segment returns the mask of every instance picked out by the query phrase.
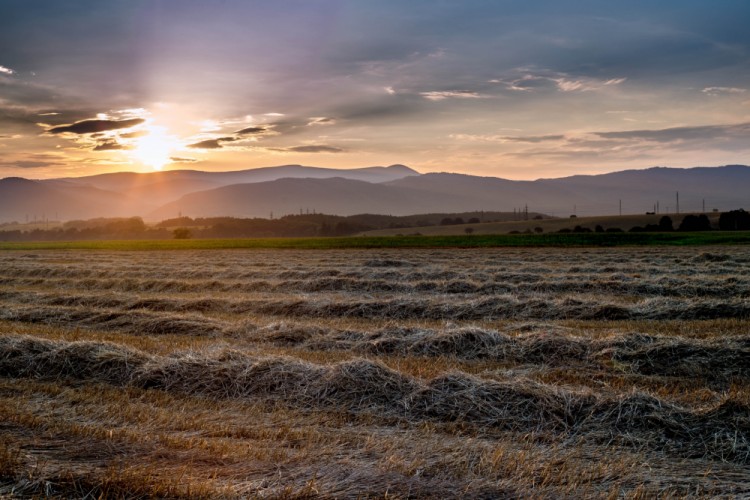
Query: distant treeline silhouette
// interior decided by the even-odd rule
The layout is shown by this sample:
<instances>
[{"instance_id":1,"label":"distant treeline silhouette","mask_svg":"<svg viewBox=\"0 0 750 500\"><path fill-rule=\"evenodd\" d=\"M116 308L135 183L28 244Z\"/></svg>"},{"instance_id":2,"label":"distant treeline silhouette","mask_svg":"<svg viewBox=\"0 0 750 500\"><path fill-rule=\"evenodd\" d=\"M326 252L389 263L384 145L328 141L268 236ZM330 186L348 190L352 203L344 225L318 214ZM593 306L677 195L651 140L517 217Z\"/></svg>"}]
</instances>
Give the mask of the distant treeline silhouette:
<instances>
[{"instance_id":1,"label":"distant treeline silhouette","mask_svg":"<svg viewBox=\"0 0 750 500\"><path fill-rule=\"evenodd\" d=\"M165 220L153 226L148 226L140 217L124 218L100 218L65 222L61 227L23 231L19 229L0 231L0 241L55 241L123 239L248 238L285 237L346 236L376 229L402 229L438 225L445 219L481 222L513 220L514 213L498 212L471 212L456 214L425 214L406 216L396 216L369 214L342 216L319 214L288 215L278 218L246 218L224 217L200 218L181 217Z\"/></svg>"}]
</instances>

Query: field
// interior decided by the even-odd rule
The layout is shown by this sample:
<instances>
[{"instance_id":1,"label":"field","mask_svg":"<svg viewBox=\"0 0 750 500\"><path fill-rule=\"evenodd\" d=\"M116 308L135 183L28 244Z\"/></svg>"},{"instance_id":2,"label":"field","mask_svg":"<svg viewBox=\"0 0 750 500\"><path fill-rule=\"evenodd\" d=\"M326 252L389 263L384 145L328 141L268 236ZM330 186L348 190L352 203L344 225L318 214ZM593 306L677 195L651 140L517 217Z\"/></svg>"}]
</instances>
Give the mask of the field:
<instances>
[{"instance_id":1,"label":"field","mask_svg":"<svg viewBox=\"0 0 750 500\"><path fill-rule=\"evenodd\" d=\"M0 496L95 497L446 498L571 498L750 497L750 254L746 245L588 248L504 248L129 250L4 250L0 260Z\"/></svg>"}]
</instances>

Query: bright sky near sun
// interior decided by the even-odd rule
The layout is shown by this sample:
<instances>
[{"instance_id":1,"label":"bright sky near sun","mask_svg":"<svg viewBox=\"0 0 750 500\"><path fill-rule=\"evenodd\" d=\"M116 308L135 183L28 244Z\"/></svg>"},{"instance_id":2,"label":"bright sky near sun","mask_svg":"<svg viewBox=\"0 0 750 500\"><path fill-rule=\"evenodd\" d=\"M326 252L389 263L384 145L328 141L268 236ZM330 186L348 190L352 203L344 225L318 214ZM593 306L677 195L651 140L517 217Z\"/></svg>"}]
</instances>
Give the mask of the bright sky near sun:
<instances>
[{"instance_id":1,"label":"bright sky near sun","mask_svg":"<svg viewBox=\"0 0 750 500\"><path fill-rule=\"evenodd\" d=\"M4 0L0 3L0 177L51 178L119 171L171 169L230 170L287 164L348 168L403 163L422 172L449 171L524 180L656 166L707 166L748 162L750 144L750 3L746 0L683 0L608 2L593 0L480 1L250 0L201 1L191 0L70 1Z\"/></svg>"}]
</instances>

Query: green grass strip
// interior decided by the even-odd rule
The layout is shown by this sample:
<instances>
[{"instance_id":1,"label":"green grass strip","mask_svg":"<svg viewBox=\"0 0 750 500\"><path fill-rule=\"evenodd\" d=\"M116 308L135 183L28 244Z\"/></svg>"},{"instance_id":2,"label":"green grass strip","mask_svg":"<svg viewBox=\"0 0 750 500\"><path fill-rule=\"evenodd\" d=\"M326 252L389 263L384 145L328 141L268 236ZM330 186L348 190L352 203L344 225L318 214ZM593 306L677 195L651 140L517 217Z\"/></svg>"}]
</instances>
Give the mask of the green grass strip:
<instances>
[{"instance_id":1,"label":"green grass strip","mask_svg":"<svg viewBox=\"0 0 750 500\"><path fill-rule=\"evenodd\" d=\"M335 249L377 248L476 248L499 247L607 247L630 246L689 246L750 244L750 232L716 232L693 233L566 233L499 235L404 236L317 238L247 238L225 239L155 240L128 240L45 242L0 242L0 250L192 250L215 249Z\"/></svg>"}]
</instances>

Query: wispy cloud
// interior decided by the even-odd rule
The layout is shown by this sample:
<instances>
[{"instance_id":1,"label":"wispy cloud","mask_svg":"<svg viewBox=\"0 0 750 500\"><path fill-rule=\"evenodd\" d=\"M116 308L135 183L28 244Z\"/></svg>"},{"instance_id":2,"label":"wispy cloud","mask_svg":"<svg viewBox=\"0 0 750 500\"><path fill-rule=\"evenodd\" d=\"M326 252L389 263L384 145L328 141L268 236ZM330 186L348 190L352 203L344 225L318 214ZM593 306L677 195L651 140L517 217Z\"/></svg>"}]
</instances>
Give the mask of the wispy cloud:
<instances>
[{"instance_id":1,"label":"wispy cloud","mask_svg":"<svg viewBox=\"0 0 750 500\"><path fill-rule=\"evenodd\" d=\"M308 126L321 125L332 125L336 124L336 119L329 117L311 117L309 122L307 124Z\"/></svg>"},{"instance_id":2,"label":"wispy cloud","mask_svg":"<svg viewBox=\"0 0 750 500\"><path fill-rule=\"evenodd\" d=\"M707 87L700 91L708 95L715 96L723 95L742 94L746 93L747 89L743 88L733 87L726 87L716 86L712 87Z\"/></svg>"},{"instance_id":3,"label":"wispy cloud","mask_svg":"<svg viewBox=\"0 0 750 500\"><path fill-rule=\"evenodd\" d=\"M33 169L49 167L62 165L64 163L53 161L25 160L18 160L20 161L6 162L0 163L0 167L16 168L21 169Z\"/></svg>"},{"instance_id":4,"label":"wispy cloud","mask_svg":"<svg viewBox=\"0 0 750 500\"><path fill-rule=\"evenodd\" d=\"M420 95L426 99L436 101L455 98L460 99L471 99L486 98L490 96L477 93L477 92L466 90L454 90L450 91L436 91L420 92Z\"/></svg>"},{"instance_id":5,"label":"wispy cloud","mask_svg":"<svg viewBox=\"0 0 750 500\"><path fill-rule=\"evenodd\" d=\"M510 142L523 143L538 143L550 141L559 141L565 139L565 135L551 135L529 136L516 136L494 135L490 135L456 134L451 134L449 137L456 140L475 142L491 142L506 143Z\"/></svg>"},{"instance_id":6,"label":"wispy cloud","mask_svg":"<svg viewBox=\"0 0 750 500\"><path fill-rule=\"evenodd\" d=\"M564 92L588 92L619 85L626 81L624 77L605 79L598 79L586 76L574 76L566 73L534 68L519 68L510 73L517 73L517 75L489 80L489 83L504 85L507 90L523 92L531 92L549 88Z\"/></svg>"},{"instance_id":7,"label":"wispy cloud","mask_svg":"<svg viewBox=\"0 0 750 500\"><path fill-rule=\"evenodd\" d=\"M284 148L269 148L270 150L275 151L281 152L304 153L340 153L345 151L344 149L332 146L326 145L302 145L304 146L299 146Z\"/></svg>"},{"instance_id":8,"label":"wispy cloud","mask_svg":"<svg viewBox=\"0 0 750 500\"><path fill-rule=\"evenodd\" d=\"M737 138L746 138L750 132L750 123L739 123L741 124L675 127L662 129L648 130L636 130L605 132L596 132L595 135L602 138L609 139L639 140L665 143L681 141L693 141L697 140L702 141L718 139Z\"/></svg>"},{"instance_id":9,"label":"wispy cloud","mask_svg":"<svg viewBox=\"0 0 750 500\"><path fill-rule=\"evenodd\" d=\"M93 150L94 151L101 151L120 150L127 149L127 147L115 140L105 140L97 143Z\"/></svg>"}]
</instances>

